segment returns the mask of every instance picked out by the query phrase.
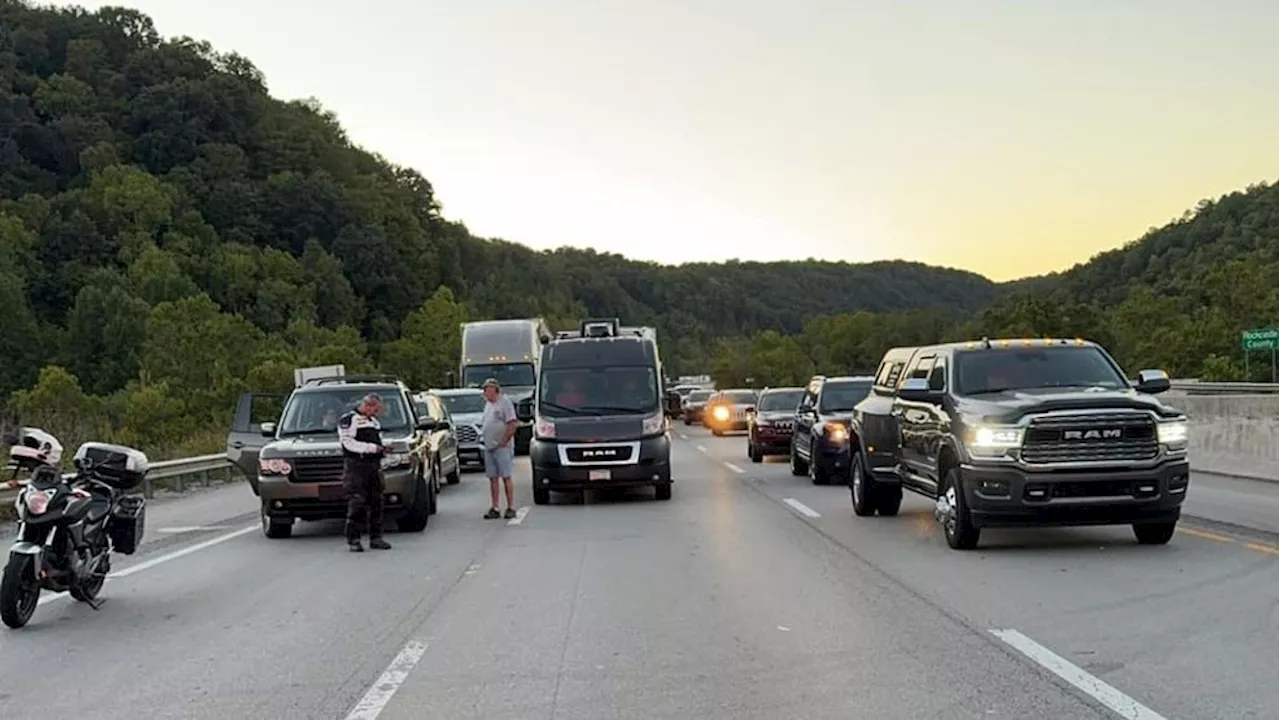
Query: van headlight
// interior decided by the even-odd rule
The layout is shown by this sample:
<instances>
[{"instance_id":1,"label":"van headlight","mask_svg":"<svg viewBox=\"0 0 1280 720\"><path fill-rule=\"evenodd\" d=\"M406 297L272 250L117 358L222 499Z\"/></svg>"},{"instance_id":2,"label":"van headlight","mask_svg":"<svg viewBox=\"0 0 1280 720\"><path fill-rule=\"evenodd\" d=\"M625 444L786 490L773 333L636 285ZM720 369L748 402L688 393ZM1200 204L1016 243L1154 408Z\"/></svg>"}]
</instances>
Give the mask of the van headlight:
<instances>
[{"instance_id":1,"label":"van headlight","mask_svg":"<svg viewBox=\"0 0 1280 720\"><path fill-rule=\"evenodd\" d=\"M1185 449L1188 443L1189 435L1189 426L1186 420L1161 421L1157 425L1157 436L1158 442L1172 450L1178 450Z\"/></svg>"},{"instance_id":2,"label":"van headlight","mask_svg":"<svg viewBox=\"0 0 1280 720\"><path fill-rule=\"evenodd\" d=\"M642 434L647 435L652 435L659 434L665 431L667 419L664 413L660 412L644 418L642 425Z\"/></svg>"}]
</instances>

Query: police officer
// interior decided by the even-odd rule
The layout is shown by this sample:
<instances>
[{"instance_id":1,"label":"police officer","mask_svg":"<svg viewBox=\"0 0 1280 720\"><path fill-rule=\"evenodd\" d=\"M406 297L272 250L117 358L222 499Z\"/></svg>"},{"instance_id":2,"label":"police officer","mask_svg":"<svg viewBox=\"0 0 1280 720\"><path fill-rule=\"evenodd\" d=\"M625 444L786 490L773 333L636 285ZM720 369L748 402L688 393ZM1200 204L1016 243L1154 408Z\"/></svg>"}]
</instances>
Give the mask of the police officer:
<instances>
[{"instance_id":1,"label":"police officer","mask_svg":"<svg viewBox=\"0 0 1280 720\"><path fill-rule=\"evenodd\" d=\"M361 537L367 526L370 548L384 550L392 548L382 537L383 527L383 481L381 473L381 458L391 448L382 443L377 415L382 411L383 403L379 395L372 393L365 396L358 407L339 418L338 427L344 458L344 484L348 499L346 534L350 552L363 552Z\"/></svg>"}]
</instances>

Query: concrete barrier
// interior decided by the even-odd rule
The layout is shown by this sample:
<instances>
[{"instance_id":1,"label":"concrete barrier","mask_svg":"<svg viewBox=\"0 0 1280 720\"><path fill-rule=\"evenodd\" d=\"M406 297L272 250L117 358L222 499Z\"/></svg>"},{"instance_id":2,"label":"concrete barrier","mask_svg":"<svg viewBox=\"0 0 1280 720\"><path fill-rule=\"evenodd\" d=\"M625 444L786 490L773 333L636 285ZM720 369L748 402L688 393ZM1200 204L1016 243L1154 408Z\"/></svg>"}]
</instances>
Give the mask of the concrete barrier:
<instances>
[{"instance_id":1,"label":"concrete barrier","mask_svg":"<svg viewBox=\"0 0 1280 720\"><path fill-rule=\"evenodd\" d=\"M1190 451L1193 470L1280 482L1280 397L1273 395L1188 395L1171 391L1161 397L1164 402L1185 412L1190 420Z\"/></svg>"}]
</instances>

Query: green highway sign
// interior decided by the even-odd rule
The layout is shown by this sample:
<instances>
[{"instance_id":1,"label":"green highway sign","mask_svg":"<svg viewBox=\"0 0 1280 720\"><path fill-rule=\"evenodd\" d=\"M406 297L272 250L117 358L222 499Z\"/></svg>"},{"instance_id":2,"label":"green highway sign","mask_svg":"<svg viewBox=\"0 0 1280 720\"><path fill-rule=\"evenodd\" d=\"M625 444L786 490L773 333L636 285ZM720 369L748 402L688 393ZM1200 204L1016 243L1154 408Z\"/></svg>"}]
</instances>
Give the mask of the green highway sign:
<instances>
[{"instance_id":1,"label":"green highway sign","mask_svg":"<svg viewBox=\"0 0 1280 720\"><path fill-rule=\"evenodd\" d=\"M1241 346L1244 351L1263 350L1269 350L1273 351L1280 350L1280 332L1275 328L1258 328L1241 332Z\"/></svg>"}]
</instances>

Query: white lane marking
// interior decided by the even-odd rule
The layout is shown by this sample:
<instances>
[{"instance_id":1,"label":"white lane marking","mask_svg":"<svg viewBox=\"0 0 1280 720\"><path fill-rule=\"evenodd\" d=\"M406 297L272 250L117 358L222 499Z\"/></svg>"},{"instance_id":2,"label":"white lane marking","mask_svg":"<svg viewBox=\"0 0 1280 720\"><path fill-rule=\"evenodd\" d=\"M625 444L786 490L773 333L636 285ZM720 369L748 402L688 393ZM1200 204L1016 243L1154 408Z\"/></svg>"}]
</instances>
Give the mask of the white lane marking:
<instances>
[{"instance_id":1,"label":"white lane marking","mask_svg":"<svg viewBox=\"0 0 1280 720\"><path fill-rule=\"evenodd\" d=\"M696 448L699 452L705 453L707 452L707 448L705 446L701 445L697 445Z\"/></svg>"},{"instance_id":2,"label":"white lane marking","mask_svg":"<svg viewBox=\"0 0 1280 720\"><path fill-rule=\"evenodd\" d=\"M159 528L156 532L163 533L185 533L201 531L228 529L233 526L225 525L210 525L206 526L184 526Z\"/></svg>"},{"instance_id":3,"label":"white lane marking","mask_svg":"<svg viewBox=\"0 0 1280 720\"><path fill-rule=\"evenodd\" d=\"M345 720L376 720L392 699L427 650L428 643L420 641L410 641L401 650L386 669L347 716Z\"/></svg>"},{"instance_id":4,"label":"white lane marking","mask_svg":"<svg viewBox=\"0 0 1280 720\"><path fill-rule=\"evenodd\" d=\"M682 439L688 439L688 438L687 434L683 433L678 433L678 436Z\"/></svg>"},{"instance_id":5,"label":"white lane marking","mask_svg":"<svg viewBox=\"0 0 1280 720\"><path fill-rule=\"evenodd\" d=\"M776 628L780 631L786 632L790 632L791 628L783 626L780 625Z\"/></svg>"},{"instance_id":6,"label":"white lane marking","mask_svg":"<svg viewBox=\"0 0 1280 720\"><path fill-rule=\"evenodd\" d=\"M1088 695L1127 720L1165 720L1164 717L1079 667L1066 660L1015 629L991 629L990 632L1004 642Z\"/></svg>"},{"instance_id":7,"label":"white lane marking","mask_svg":"<svg viewBox=\"0 0 1280 720\"><path fill-rule=\"evenodd\" d=\"M746 471L742 468L732 463L724 462L723 464L729 469L739 474L744 474Z\"/></svg>"},{"instance_id":8,"label":"white lane marking","mask_svg":"<svg viewBox=\"0 0 1280 720\"><path fill-rule=\"evenodd\" d=\"M820 517L820 514L799 501L792 498L786 498L782 501L800 514L810 518L816 518Z\"/></svg>"},{"instance_id":9,"label":"white lane marking","mask_svg":"<svg viewBox=\"0 0 1280 720\"><path fill-rule=\"evenodd\" d=\"M111 572L107 578L107 582L128 576L224 542L257 530L260 526L255 524L230 533L224 534L168 554L162 555L118 571ZM43 594L38 602L38 606L61 599L70 598L69 593L58 593L56 594Z\"/></svg>"},{"instance_id":10,"label":"white lane marking","mask_svg":"<svg viewBox=\"0 0 1280 720\"><path fill-rule=\"evenodd\" d=\"M521 525L531 509L527 506L522 506L517 511L515 517L507 521L507 526L516 526Z\"/></svg>"},{"instance_id":11,"label":"white lane marking","mask_svg":"<svg viewBox=\"0 0 1280 720\"><path fill-rule=\"evenodd\" d=\"M464 573L464 576L470 576L475 574L482 567L478 564L471 564Z\"/></svg>"}]
</instances>

